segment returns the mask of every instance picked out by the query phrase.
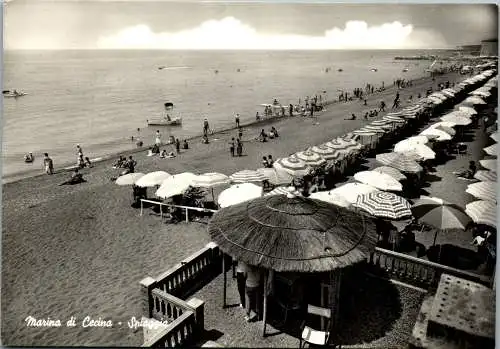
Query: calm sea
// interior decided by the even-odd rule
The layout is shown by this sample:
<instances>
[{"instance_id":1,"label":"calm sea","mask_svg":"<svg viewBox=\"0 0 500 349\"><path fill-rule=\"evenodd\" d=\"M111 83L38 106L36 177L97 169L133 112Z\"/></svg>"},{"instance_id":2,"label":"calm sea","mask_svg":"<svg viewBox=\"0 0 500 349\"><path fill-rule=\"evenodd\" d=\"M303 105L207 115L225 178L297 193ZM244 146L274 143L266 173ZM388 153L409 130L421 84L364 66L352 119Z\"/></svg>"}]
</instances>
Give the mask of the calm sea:
<instances>
[{"instance_id":1,"label":"calm sea","mask_svg":"<svg viewBox=\"0 0 500 349\"><path fill-rule=\"evenodd\" d=\"M319 95L331 99L338 95L338 89L351 90L369 83L380 85L383 80L387 86L397 77L414 78L425 75L424 71L429 65L429 61L393 61L394 56L419 54L424 52L369 51L104 51L7 51L4 56L4 89L17 89L29 94L20 98L3 98L3 179L18 173L41 172L42 152L48 152L53 159L56 167L76 163L75 145L79 142L86 156L94 158L136 147L129 137L138 135L137 128L141 128L140 135L146 144L154 142L154 133L160 127L147 127L146 119L163 116L163 102L172 101L183 118L182 127L160 129L164 139L171 133L180 139L201 134L203 118L207 117L214 131L234 124L234 113L240 113L243 122L253 120L257 111L263 112L260 103L271 103L274 97L284 104L293 103L306 96ZM32 151L36 159L34 164L24 164L23 154ZM377 68L378 72L371 72L370 68ZM329 73L324 72L327 67L331 68ZM404 74L402 68L409 68Z\"/></svg>"}]
</instances>

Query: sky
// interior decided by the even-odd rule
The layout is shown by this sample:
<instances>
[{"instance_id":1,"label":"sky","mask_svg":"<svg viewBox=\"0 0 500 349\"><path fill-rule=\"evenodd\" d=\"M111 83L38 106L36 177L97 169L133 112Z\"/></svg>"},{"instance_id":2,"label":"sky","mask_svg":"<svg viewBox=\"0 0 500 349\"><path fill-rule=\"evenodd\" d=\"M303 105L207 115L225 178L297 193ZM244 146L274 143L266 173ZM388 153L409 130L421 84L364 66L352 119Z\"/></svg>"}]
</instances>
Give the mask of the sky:
<instances>
[{"instance_id":1,"label":"sky","mask_svg":"<svg viewBox=\"0 0 500 349\"><path fill-rule=\"evenodd\" d=\"M354 4L296 3L270 2L185 2L136 0L131 1L77 0L9 0L4 6L4 49L11 49L288 49L405 49L450 48L466 44L479 44L481 40L498 37L498 10L495 5L481 4L448 5Z\"/></svg>"}]
</instances>

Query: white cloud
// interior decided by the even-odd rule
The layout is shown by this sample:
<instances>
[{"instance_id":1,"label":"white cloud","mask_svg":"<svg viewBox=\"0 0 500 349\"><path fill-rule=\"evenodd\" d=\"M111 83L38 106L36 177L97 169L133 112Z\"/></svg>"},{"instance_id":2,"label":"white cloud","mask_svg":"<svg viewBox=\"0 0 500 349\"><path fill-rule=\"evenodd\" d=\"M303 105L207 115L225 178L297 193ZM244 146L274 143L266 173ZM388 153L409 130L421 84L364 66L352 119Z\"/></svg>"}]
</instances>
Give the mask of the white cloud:
<instances>
[{"instance_id":1,"label":"white cloud","mask_svg":"<svg viewBox=\"0 0 500 349\"><path fill-rule=\"evenodd\" d=\"M250 26L233 17L227 17L220 20L209 20L194 28L173 33L165 32L155 33L146 25L139 25L126 28L112 35L99 38L97 46L102 49L280 49L284 50L297 49L388 49L423 48L441 48L447 45L441 36L434 32L419 30L415 30L411 24L405 25L397 21L376 26L369 26L365 21L348 21L343 28L335 27L325 31L322 36L310 36L295 34L270 34L260 33Z\"/></svg>"}]
</instances>

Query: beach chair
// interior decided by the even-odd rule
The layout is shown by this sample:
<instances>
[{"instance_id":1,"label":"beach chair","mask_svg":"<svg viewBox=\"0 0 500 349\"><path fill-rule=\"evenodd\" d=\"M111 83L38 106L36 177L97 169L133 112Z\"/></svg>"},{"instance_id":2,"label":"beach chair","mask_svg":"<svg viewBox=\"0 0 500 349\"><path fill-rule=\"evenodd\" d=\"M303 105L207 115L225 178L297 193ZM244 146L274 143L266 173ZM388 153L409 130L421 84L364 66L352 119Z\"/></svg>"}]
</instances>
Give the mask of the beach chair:
<instances>
[{"instance_id":1,"label":"beach chair","mask_svg":"<svg viewBox=\"0 0 500 349\"><path fill-rule=\"evenodd\" d=\"M304 348L306 343L314 346L327 346L330 338L331 314L331 309L315 306L308 303L307 315L311 320L324 319L326 324L324 330L319 330L312 328L314 327L309 326L308 319L304 321L301 327L301 336L299 346L299 348Z\"/></svg>"}]
</instances>

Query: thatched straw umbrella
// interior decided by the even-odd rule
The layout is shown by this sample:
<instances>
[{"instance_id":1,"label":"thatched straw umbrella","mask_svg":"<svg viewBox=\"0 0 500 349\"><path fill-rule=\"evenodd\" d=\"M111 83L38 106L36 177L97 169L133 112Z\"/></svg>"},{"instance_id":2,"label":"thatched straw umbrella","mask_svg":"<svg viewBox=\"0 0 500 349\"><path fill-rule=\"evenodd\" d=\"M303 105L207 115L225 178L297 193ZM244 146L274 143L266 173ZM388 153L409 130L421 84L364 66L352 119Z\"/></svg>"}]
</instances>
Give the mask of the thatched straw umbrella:
<instances>
[{"instance_id":1,"label":"thatched straw umbrella","mask_svg":"<svg viewBox=\"0 0 500 349\"><path fill-rule=\"evenodd\" d=\"M218 244L222 251L247 264L279 272L332 272L365 260L368 254L376 246L377 238L374 220L355 212L322 201L289 195L274 195L260 198L223 209L217 212L209 223L208 231L213 241ZM337 303L340 272L334 273L336 290L331 300L338 316ZM267 306L267 288L264 292L264 322L263 335L265 333ZM226 280L224 271L224 305L225 297ZM264 285L267 287L268 272L266 273Z\"/></svg>"}]
</instances>

